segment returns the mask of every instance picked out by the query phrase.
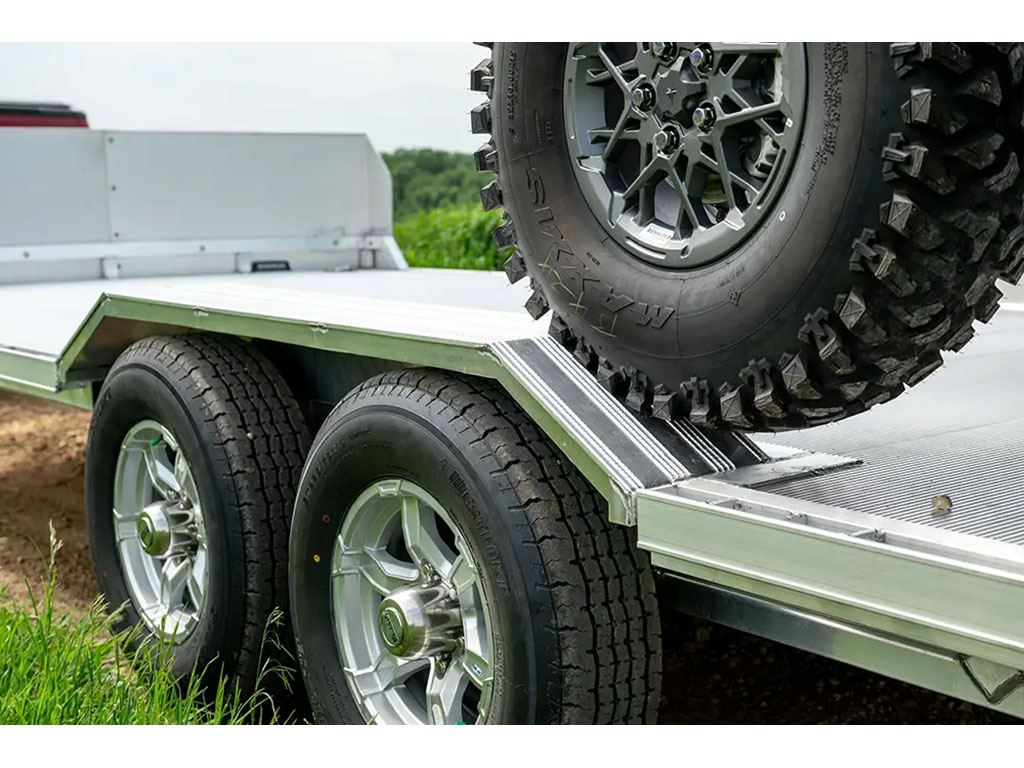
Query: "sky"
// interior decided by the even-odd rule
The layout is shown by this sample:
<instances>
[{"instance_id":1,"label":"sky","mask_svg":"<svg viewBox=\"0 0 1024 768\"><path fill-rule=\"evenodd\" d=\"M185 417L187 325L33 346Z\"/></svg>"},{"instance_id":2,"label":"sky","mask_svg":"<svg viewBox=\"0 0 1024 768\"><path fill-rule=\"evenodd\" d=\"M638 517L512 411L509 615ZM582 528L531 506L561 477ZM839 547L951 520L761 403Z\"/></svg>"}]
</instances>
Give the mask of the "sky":
<instances>
[{"instance_id":1,"label":"sky","mask_svg":"<svg viewBox=\"0 0 1024 768\"><path fill-rule=\"evenodd\" d=\"M481 101L481 95L468 90L469 70L487 53L471 43L247 44L66 44L0 43L0 101L37 100L65 102L87 113L91 127L103 129L332 132L365 132L380 152L403 147L427 147L471 153L482 139L469 133L469 111Z\"/></svg>"}]
</instances>

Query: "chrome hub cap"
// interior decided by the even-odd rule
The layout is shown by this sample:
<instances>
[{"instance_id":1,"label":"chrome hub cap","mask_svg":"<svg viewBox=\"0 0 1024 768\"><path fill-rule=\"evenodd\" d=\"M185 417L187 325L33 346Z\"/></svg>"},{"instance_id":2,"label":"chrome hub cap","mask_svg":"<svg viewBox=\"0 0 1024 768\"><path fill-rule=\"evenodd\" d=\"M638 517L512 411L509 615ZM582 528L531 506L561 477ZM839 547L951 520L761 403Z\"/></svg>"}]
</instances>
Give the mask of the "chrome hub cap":
<instances>
[{"instance_id":1,"label":"chrome hub cap","mask_svg":"<svg viewBox=\"0 0 1024 768\"><path fill-rule=\"evenodd\" d=\"M399 589L391 593L382 601L378 614L378 630L385 646L393 655L408 659L424 658L451 654L458 649L462 634L462 620L459 603L451 594L452 589L435 576L429 583Z\"/></svg>"},{"instance_id":2,"label":"chrome hub cap","mask_svg":"<svg viewBox=\"0 0 1024 768\"><path fill-rule=\"evenodd\" d=\"M178 643L187 639L195 629L203 610L208 585L206 536L201 504L191 469L173 434L158 422L147 420L137 424L129 430L120 448L115 474L113 519L118 553L130 595L143 621L154 634Z\"/></svg>"},{"instance_id":3,"label":"chrome hub cap","mask_svg":"<svg viewBox=\"0 0 1024 768\"><path fill-rule=\"evenodd\" d=\"M448 512L420 486L398 478L376 482L362 493L347 512L333 551L331 597L336 640L350 690L368 723L476 723L486 721L492 690L491 664L493 641L490 629L489 606L472 551Z\"/></svg>"},{"instance_id":4,"label":"chrome hub cap","mask_svg":"<svg viewBox=\"0 0 1024 768\"><path fill-rule=\"evenodd\" d=\"M785 185L802 134L806 85L806 64L802 43L570 43L564 82L565 129L576 178L593 213L612 238L634 256L651 263L674 268L693 268L721 259L742 243L771 211Z\"/></svg>"}]
</instances>

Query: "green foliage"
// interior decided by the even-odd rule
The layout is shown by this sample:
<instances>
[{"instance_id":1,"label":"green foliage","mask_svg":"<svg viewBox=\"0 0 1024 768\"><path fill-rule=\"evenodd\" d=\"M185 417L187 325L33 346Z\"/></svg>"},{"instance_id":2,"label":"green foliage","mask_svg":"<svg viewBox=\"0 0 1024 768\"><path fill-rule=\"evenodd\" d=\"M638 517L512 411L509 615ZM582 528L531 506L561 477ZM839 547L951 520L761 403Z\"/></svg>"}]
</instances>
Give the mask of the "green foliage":
<instances>
[{"instance_id":1,"label":"green foliage","mask_svg":"<svg viewBox=\"0 0 1024 768\"><path fill-rule=\"evenodd\" d=\"M394 215L396 222L418 212L445 207L479 204L479 191L492 177L477 171L471 155L428 149L399 149L392 153L385 153L383 157L392 174L394 201Z\"/></svg>"},{"instance_id":2,"label":"green foliage","mask_svg":"<svg viewBox=\"0 0 1024 768\"><path fill-rule=\"evenodd\" d=\"M105 615L98 602L82 617L73 617L59 610L55 603L56 579L55 557L60 547L52 528L48 580L39 599L33 592L31 611L22 610L0 595L0 724L233 724L258 721L275 722L278 715L264 693L242 700L221 679L212 690L204 690L198 673L185 682L176 680L170 670L169 648L148 645L137 651L130 651L130 636L111 632L113 618Z\"/></svg>"},{"instance_id":3,"label":"green foliage","mask_svg":"<svg viewBox=\"0 0 1024 768\"><path fill-rule=\"evenodd\" d=\"M443 208L414 214L395 223L394 234L410 266L421 267L492 270L501 269L506 256L498 253L491 235L501 222L501 213L497 211L486 212L477 204Z\"/></svg>"}]
</instances>

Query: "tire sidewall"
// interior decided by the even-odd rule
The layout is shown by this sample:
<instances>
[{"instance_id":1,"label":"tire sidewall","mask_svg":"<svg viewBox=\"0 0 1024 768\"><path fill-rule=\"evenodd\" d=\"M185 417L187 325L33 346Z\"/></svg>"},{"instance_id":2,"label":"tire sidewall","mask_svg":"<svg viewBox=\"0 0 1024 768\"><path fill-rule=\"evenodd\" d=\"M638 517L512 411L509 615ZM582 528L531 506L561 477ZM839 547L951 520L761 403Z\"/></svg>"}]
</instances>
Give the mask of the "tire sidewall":
<instances>
[{"instance_id":1,"label":"tire sidewall","mask_svg":"<svg viewBox=\"0 0 1024 768\"><path fill-rule=\"evenodd\" d=\"M467 542L475 558L490 607L493 685L489 722L535 722L551 714L538 711L538 659L551 648L538 648L535 620L550 610L543 595L528 587L541 576L535 556L511 545L517 536L508 508L516 502L509 489L499 487L492 477L481 470L481 463L468 460L473 451L464 438L430 415L402 405L378 403L344 411L329 419L314 445L300 488L291 535L291 602L302 670L313 707L320 722L359 723L363 720L345 676L336 640L331 599L330 572L333 550L347 511L359 494L376 481L386 478L406 479L422 487L443 506Z\"/></svg>"},{"instance_id":2,"label":"tire sidewall","mask_svg":"<svg viewBox=\"0 0 1024 768\"><path fill-rule=\"evenodd\" d=\"M86 513L90 543L98 584L111 610L124 606L117 619L117 628L127 631L144 623L128 589L115 539L113 521L114 476L121 444L131 426L150 418L171 430L190 465L202 505L208 548L208 583L203 610L196 628L184 642L174 645L172 672L183 679L194 672L214 681L221 666L235 649L225 647L228 628L243 622L244 557L239 519L225 514L230 507L222 485L215 482L216 466L207 446L213 441L199 429L204 415L191 412L187 401L160 368L140 361L116 368L110 373L96 402L89 434L86 463ZM152 635L145 631L132 634L134 648L154 642Z\"/></svg>"},{"instance_id":3,"label":"tire sidewall","mask_svg":"<svg viewBox=\"0 0 1024 768\"><path fill-rule=\"evenodd\" d=\"M495 84L492 111L505 204L512 217L523 255L553 310L600 355L615 364L638 367L660 382L677 385L682 376L699 375L718 383L731 378L752 359L764 357L774 361L794 349L805 314L822 305L830 310L838 293L853 283L849 272L850 244L869 223L878 221L878 206L884 196L880 151L900 117L892 65L884 45L816 43L806 45L808 86L803 138L784 190L761 225L741 246L720 261L692 270L660 269L628 254L609 237L585 201L571 168L564 127L562 81L567 44L498 43L495 50Z\"/></svg>"}]
</instances>

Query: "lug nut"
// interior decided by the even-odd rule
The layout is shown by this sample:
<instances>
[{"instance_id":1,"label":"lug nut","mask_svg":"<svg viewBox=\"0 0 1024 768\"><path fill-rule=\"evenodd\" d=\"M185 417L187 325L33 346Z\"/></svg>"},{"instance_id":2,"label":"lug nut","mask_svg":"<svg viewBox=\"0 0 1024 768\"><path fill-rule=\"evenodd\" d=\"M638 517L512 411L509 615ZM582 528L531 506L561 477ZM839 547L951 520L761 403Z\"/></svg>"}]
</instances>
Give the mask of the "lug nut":
<instances>
[{"instance_id":1,"label":"lug nut","mask_svg":"<svg viewBox=\"0 0 1024 768\"><path fill-rule=\"evenodd\" d=\"M655 57L666 63L672 63L679 56L679 48L678 43L672 42L653 42L651 45L651 51Z\"/></svg>"},{"instance_id":2,"label":"lug nut","mask_svg":"<svg viewBox=\"0 0 1024 768\"><path fill-rule=\"evenodd\" d=\"M682 136L680 130L674 125L667 125L654 136L654 143L659 152L670 155L676 151L680 145Z\"/></svg>"},{"instance_id":3,"label":"lug nut","mask_svg":"<svg viewBox=\"0 0 1024 768\"><path fill-rule=\"evenodd\" d=\"M693 113L692 118L694 126L705 132L710 131L714 124L716 119L716 112L714 106L709 102L705 102L696 108Z\"/></svg>"},{"instance_id":4,"label":"lug nut","mask_svg":"<svg viewBox=\"0 0 1024 768\"><path fill-rule=\"evenodd\" d=\"M653 87L650 83L643 83L631 92L631 102L634 107L642 111L647 111L655 104L656 98L656 93Z\"/></svg>"},{"instance_id":5,"label":"lug nut","mask_svg":"<svg viewBox=\"0 0 1024 768\"><path fill-rule=\"evenodd\" d=\"M700 44L690 54L689 59L691 64L695 70L701 73L707 73L711 71L714 61L713 51L705 44Z\"/></svg>"}]
</instances>

